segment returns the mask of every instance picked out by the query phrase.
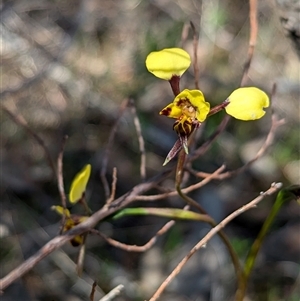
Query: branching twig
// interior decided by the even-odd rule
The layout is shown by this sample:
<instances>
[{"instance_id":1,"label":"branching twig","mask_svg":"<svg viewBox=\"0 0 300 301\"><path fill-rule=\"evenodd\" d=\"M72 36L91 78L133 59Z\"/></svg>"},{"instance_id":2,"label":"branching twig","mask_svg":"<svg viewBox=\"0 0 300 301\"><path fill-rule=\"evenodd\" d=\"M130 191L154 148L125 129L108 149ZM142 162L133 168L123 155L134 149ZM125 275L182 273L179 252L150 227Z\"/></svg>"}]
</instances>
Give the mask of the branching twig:
<instances>
[{"instance_id":1,"label":"branching twig","mask_svg":"<svg viewBox=\"0 0 300 301\"><path fill-rule=\"evenodd\" d=\"M216 226L209 231L190 251L176 267L161 285L154 294L148 301L156 301L160 296L173 279L178 275L186 263L201 247L205 246L210 239L215 235L231 221L239 215L248 210L256 207L258 203L264 199L264 197L268 196L274 193L280 189L282 185L281 183L273 183L269 189L261 194L253 200L247 204L238 209L228 216Z\"/></svg>"},{"instance_id":2,"label":"branching twig","mask_svg":"<svg viewBox=\"0 0 300 301\"><path fill-rule=\"evenodd\" d=\"M114 213L118 210L122 208L135 201L136 196L149 190L156 186L160 182L164 179L170 174L170 169L168 171L161 173L147 182L137 185L128 192L111 203L111 205L107 208L104 207L96 212L86 220L63 234L55 237L46 244L37 252L20 265L13 270L7 275L0 279L0 291L3 290L30 270L38 263L44 258L54 251L59 248L72 239L76 236L85 233L94 228L95 225L106 217Z\"/></svg>"},{"instance_id":3,"label":"branching twig","mask_svg":"<svg viewBox=\"0 0 300 301\"><path fill-rule=\"evenodd\" d=\"M157 240L157 238L165 233L175 224L175 220L172 220L168 222L156 233L156 235L150 239L147 243L141 246L133 245L129 245L118 241L108 237L104 234L94 229L93 228L90 232L94 234L98 235L105 240L110 244L115 247L130 252L144 252L148 250L154 245Z\"/></svg>"},{"instance_id":4,"label":"branching twig","mask_svg":"<svg viewBox=\"0 0 300 301\"><path fill-rule=\"evenodd\" d=\"M111 194L109 198L110 199L107 199L105 206L107 206L108 207L113 201L115 197L116 188L117 180L117 169L115 166L113 169L113 178L112 183Z\"/></svg>"},{"instance_id":5,"label":"branching twig","mask_svg":"<svg viewBox=\"0 0 300 301\"><path fill-rule=\"evenodd\" d=\"M185 194L200 188L201 187L202 187L214 179L218 179L219 175L224 171L225 167L225 165L220 166L216 171L211 174L209 174L206 178L199 182L195 184L188 186L190 187L182 188L181 191ZM135 200L146 201L153 201L162 199L173 196L177 196L178 194L176 190L173 191L164 193L156 195L142 195L136 196Z\"/></svg>"},{"instance_id":6,"label":"branching twig","mask_svg":"<svg viewBox=\"0 0 300 301\"><path fill-rule=\"evenodd\" d=\"M272 124L269 132L264 143L256 154L255 157L236 170L224 172L219 174L214 177L214 179L221 180L234 176L243 172L247 169L260 158L264 155L268 148L273 144L277 128L282 125L285 124L285 120L283 119L278 120L276 116L274 114L272 117ZM202 172L201 172L192 172L195 176L202 177L203 177L210 175Z\"/></svg>"}]
</instances>

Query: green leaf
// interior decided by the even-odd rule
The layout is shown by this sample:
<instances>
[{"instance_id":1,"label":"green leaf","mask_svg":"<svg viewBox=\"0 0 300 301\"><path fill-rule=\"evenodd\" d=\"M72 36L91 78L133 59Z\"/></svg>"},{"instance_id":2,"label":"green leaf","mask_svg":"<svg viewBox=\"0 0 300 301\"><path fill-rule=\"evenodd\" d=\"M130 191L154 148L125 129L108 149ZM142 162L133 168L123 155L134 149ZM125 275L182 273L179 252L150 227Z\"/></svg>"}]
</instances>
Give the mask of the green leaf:
<instances>
[{"instance_id":1,"label":"green leaf","mask_svg":"<svg viewBox=\"0 0 300 301\"><path fill-rule=\"evenodd\" d=\"M118 219L124 216L137 215L152 215L170 218L173 219L191 220L202 221L206 222L208 218L209 217L205 214L201 214L191 211L181 209L171 208L125 208L120 211L113 216L113 220Z\"/></svg>"}]
</instances>

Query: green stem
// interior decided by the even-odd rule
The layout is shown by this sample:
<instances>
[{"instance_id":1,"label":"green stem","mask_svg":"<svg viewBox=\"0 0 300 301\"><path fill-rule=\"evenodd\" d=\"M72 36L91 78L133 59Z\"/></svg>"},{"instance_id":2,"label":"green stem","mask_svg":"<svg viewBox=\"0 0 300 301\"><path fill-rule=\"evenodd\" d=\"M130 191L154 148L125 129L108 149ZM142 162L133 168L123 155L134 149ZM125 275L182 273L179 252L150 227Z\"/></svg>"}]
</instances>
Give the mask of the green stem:
<instances>
[{"instance_id":1,"label":"green stem","mask_svg":"<svg viewBox=\"0 0 300 301\"><path fill-rule=\"evenodd\" d=\"M244 269L243 280L240 287L238 289L236 295L236 301L243 301L245 296L249 277L253 269L257 255L267 234L270 230L273 223L278 213L284 204L289 201L297 198L297 193L299 193L299 185L295 185L288 188L281 190L278 194L275 202L259 233L257 237L252 245L248 255L245 262Z\"/></svg>"},{"instance_id":2,"label":"green stem","mask_svg":"<svg viewBox=\"0 0 300 301\"><path fill-rule=\"evenodd\" d=\"M188 205L196 207L200 213L208 216L207 223L214 227L218 225L197 202L183 193L180 187L183 173L184 162L186 157L185 151L181 151L179 155L176 172L176 182L175 186L179 196L185 201ZM228 250L229 253L234 266L237 278L238 287L241 287L243 282L244 277L243 275L243 271L240 264L239 259L228 238L224 231L220 230L218 234L223 241Z\"/></svg>"}]
</instances>

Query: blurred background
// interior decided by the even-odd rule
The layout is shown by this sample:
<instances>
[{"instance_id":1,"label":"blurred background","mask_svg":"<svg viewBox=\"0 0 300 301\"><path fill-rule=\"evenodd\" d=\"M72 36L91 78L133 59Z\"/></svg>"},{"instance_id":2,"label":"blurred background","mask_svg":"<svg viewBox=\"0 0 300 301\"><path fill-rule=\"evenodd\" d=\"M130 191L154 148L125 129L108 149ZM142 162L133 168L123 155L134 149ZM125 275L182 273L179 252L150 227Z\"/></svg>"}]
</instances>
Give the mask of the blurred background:
<instances>
[{"instance_id":1,"label":"blurred background","mask_svg":"<svg viewBox=\"0 0 300 301\"><path fill-rule=\"evenodd\" d=\"M211 105L221 103L240 83L248 51L249 29L249 1L226 0L197 1L87 0L83 1L27 0L10 0L1 3L1 104L43 140L52 158L56 161L64 136L68 135L64 156L64 180L67 193L74 175L87 163L92 163L92 174L87 193L90 207L95 211L104 206L105 198L100 173L110 133L118 117L121 103L130 97L134 101L145 141L147 179L166 169L162 164L166 155L177 139L172 127L173 121L157 114L173 97L168 83L156 78L146 70L144 61L149 52L169 47L182 47L193 55L193 36L188 23L193 22L199 34L198 58L200 73L200 88ZM229 170L234 170L253 158L264 142L270 128L272 111L287 122L277 130L275 141L263 157L242 174L223 181L214 181L191 195L218 221L268 188L273 181L281 181L286 186L300 183L299 162L299 94L299 59L280 22L283 8L278 6L275 1L258 1L259 32L247 86L258 86L270 95L273 84L277 84L277 92L264 118L253 123L231 120L227 128L204 156L195 161L193 167L203 172L211 172L224 163ZM88 236L84 273L80 279L76 274L77 248L67 245L47 257L30 272L6 289L1 300L61 300L68 301L89 300L92 282L97 279L97 300L118 284L126 286L118 301L147 299L194 244L209 230L209 226L193 222L178 222L169 232L159 239L156 245L146 253L130 253L114 248L96 236ZM5 110L1 110L1 165L0 260L2 277L30 256L59 232L60 218L49 208L60 203L55 177L42 147L23 127L17 124ZM280 211L276 224L263 245L250 281L247 300L260 301L299 300L300 224L300 210L296 202L291 202ZM168 288L161 300L187 301L230 300L234 294L235 280L233 268L224 245L215 237L206 247L195 255ZM116 196L122 195L140 182L140 151L131 109L126 109L120 120L110 152L107 169L107 179L111 182L113 167L117 167L118 177ZM141 245L147 242L167 220L154 217L128 217L114 222L106 221L97 226L102 232L124 243ZM257 209L246 212L235 220L225 229L242 261L275 200L273 195L262 202ZM208 119L199 131L196 145L201 145L218 126L226 113L222 112ZM174 197L158 202L140 203L139 206L182 207L184 201ZM191 67L181 79L181 88L194 88L194 73ZM174 184L172 176L162 183L165 188L172 188ZM192 184L197 180L192 178L188 184Z\"/></svg>"}]
</instances>

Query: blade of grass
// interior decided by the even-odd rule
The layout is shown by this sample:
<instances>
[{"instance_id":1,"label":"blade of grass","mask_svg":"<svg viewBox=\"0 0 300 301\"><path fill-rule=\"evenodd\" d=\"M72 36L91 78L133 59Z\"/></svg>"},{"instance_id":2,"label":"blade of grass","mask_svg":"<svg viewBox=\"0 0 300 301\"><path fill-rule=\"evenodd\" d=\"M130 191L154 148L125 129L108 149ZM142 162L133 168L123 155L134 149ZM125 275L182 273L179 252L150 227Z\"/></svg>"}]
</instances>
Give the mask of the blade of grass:
<instances>
[{"instance_id":1,"label":"blade of grass","mask_svg":"<svg viewBox=\"0 0 300 301\"><path fill-rule=\"evenodd\" d=\"M241 286L238 290L236 296L236 301L243 301L246 291L249 277L253 269L257 255L259 251L266 236L270 230L274 222L277 215L281 209L283 205L292 200L298 199L299 201L300 195L300 185L294 185L280 190L277 195L276 200L257 237L252 245L244 265L244 271L243 280Z\"/></svg>"}]
</instances>

